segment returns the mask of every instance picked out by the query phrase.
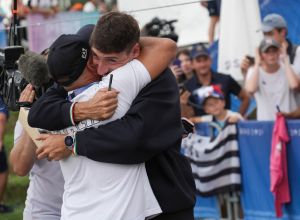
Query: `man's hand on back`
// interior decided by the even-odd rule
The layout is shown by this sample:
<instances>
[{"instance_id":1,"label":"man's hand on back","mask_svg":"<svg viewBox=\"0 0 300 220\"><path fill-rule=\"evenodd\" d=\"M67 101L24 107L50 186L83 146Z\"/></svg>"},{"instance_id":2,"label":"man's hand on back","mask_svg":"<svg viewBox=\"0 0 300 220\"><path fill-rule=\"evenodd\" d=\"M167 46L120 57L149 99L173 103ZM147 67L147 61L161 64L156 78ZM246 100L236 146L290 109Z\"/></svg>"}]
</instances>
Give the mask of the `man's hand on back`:
<instances>
[{"instance_id":1,"label":"man's hand on back","mask_svg":"<svg viewBox=\"0 0 300 220\"><path fill-rule=\"evenodd\" d=\"M102 89L97 92L93 98L88 101L84 102L79 102L75 104L74 109L74 120L77 122L87 119L102 120L104 120L110 118L114 113L117 107L118 101L117 97L118 93L118 91L114 90L108 91L108 89Z\"/></svg>"},{"instance_id":2,"label":"man's hand on back","mask_svg":"<svg viewBox=\"0 0 300 220\"><path fill-rule=\"evenodd\" d=\"M36 154L37 158L40 159L48 158L49 161L54 160L60 160L66 158L70 156L72 152L66 147L64 142L65 136L65 135L44 134L43 134L41 134L37 139L37 140L42 141L42 146L37 149Z\"/></svg>"}]
</instances>

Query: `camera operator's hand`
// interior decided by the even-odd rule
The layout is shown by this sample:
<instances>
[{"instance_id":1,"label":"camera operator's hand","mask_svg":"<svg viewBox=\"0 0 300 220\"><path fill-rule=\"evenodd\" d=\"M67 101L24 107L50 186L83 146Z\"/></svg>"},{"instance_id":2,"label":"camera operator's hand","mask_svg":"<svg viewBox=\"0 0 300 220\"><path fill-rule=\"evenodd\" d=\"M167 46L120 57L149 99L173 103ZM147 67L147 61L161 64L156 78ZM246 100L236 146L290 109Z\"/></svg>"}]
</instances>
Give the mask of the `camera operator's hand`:
<instances>
[{"instance_id":1,"label":"camera operator's hand","mask_svg":"<svg viewBox=\"0 0 300 220\"><path fill-rule=\"evenodd\" d=\"M74 118L76 122L78 122L86 119L103 120L110 118L114 113L117 107L118 101L117 97L119 92L115 90L108 91L107 87L106 89L102 89L97 92L93 98L88 101L84 102L79 102L75 104L74 109Z\"/></svg>"},{"instance_id":2,"label":"camera operator's hand","mask_svg":"<svg viewBox=\"0 0 300 220\"><path fill-rule=\"evenodd\" d=\"M37 139L37 140L42 141L42 146L37 149L36 151L36 155L38 159L41 159L48 158L49 161L54 160L60 160L68 157L72 154L71 150L67 149L64 142L65 136L65 135L44 134L41 134Z\"/></svg>"},{"instance_id":3,"label":"camera operator's hand","mask_svg":"<svg viewBox=\"0 0 300 220\"><path fill-rule=\"evenodd\" d=\"M35 92L34 87L30 84L29 83L21 93L20 95L19 102L28 102L32 103L35 97Z\"/></svg>"}]
</instances>

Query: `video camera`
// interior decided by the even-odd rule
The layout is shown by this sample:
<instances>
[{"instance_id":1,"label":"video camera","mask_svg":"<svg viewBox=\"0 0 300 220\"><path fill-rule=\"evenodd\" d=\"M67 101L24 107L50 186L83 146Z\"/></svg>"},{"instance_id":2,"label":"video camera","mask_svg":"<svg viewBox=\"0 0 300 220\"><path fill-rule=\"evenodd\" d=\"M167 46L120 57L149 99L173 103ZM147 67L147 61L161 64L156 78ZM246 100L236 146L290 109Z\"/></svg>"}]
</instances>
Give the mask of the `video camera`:
<instances>
[{"instance_id":1,"label":"video camera","mask_svg":"<svg viewBox=\"0 0 300 220\"><path fill-rule=\"evenodd\" d=\"M37 98L41 96L53 83L49 76L48 69L45 57L42 55L27 51L28 52L24 53L24 48L20 46L11 46L0 50L0 93L2 96L4 101L7 105L10 110L15 111L19 110L19 107L30 107L31 103L27 102L18 102L21 93L28 84L29 83L33 86L35 90L35 94Z\"/></svg>"},{"instance_id":2,"label":"video camera","mask_svg":"<svg viewBox=\"0 0 300 220\"><path fill-rule=\"evenodd\" d=\"M28 52L24 53L24 47L21 46L9 46L4 48L0 48L0 94L10 110L15 111L19 110L19 107L29 107L30 103L24 102L22 103L18 102L21 93L29 82L31 84L34 86L35 90L36 97L39 97L47 88L53 84L53 82L49 77L48 70L45 58L38 54ZM13 38L9 39L9 44L13 40L14 45L17 45L18 40L17 31L17 0L13 0L13 18L11 21L11 26L9 36Z\"/></svg>"},{"instance_id":3,"label":"video camera","mask_svg":"<svg viewBox=\"0 0 300 220\"><path fill-rule=\"evenodd\" d=\"M22 54L24 54L24 48L21 46L11 46L4 48L0 48L0 93L2 96L4 101L7 105L10 110L15 111L19 109L19 107L16 102L19 98L21 92L25 87L28 83L26 81L23 77L21 72L18 69L17 61Z\"/></svg>"},{"instance_id":4,"label":"video camera","mask_svg":"<svg viewBox=\"0 0 300 220\"><path fill-rule=\"evenodd\" d=\"M178 40L178 36L175 31L175 28L173 24L179 20L169 20L169 21L162 19L157 18L159 17L155 17L148 23L147 23L143 29L143 34L147 36L162 37L169 38L175 41L176 43Z\"/></svg>"}]
</instances>

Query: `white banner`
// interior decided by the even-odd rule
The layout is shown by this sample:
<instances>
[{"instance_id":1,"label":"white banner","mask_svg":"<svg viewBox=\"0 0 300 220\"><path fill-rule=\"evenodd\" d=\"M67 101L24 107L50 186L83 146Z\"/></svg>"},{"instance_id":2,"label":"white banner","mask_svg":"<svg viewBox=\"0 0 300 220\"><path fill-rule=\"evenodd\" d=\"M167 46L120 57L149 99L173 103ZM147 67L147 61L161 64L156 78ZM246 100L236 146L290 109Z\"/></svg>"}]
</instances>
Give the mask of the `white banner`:
<instances>
[{"instance_id":1,"label":"white banner","mask_svg":"<svg viewBox=\"0 0 300 220\"><path fill-rule=\"evenodd\" d=\"M144 9L157 8L157 7L180 4L191 2L191 4L181 5L156 9L139 11L140 12L133 12L131 13L138 21L141 28L147 23L151 21L155 16L161 19L170 20L176 19L179 21L175 24L176 32L179 36L178 45L181 46L188 45L201 42L208 42L208 32L209 18L207 9L201 6L200 2L193 1L189 0L145 0L118 0L118 7L120 11L134 11Z\"/></svg>"},{"instance_id":2,"label":"white banner","mask_svg":"<svg viewBox=\"0 0 300 220\"><path fill-rule=\"evenodd\" d=\"M226 0L222 1L220 22L220 31L218 59L218 71L220 72L229 74L238 81L244 80L240 69L240 64L243 59L246 55L254 56L256 47L257 47L262 39L263 35L261 31L261 21L258 0Z\"/></svg>"}]
</instances>

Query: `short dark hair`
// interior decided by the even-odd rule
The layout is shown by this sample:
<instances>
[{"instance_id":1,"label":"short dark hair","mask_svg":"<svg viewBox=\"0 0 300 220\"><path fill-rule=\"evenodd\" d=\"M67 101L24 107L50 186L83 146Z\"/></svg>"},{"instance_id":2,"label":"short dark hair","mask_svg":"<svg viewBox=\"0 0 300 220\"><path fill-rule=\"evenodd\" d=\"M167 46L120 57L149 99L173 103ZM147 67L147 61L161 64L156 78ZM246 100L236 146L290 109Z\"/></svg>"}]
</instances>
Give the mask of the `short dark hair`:
<instances>
[{"instance_id":1,"label":"short dark hair","mask_svg":"<svg viewBox=\"0 0 300 220\"><path fill-rule=\"evenodd\" d=\"M102 16L101 16L96 25L90 39L90 45L95 48L104 53L121 52L125 51L129 52L135 44L139 41L140 35L140 31L139 26L136 20L132 16L125 13L119 12L110 12Z\"/></svg>"},{"instance_id":2,"label":"short dark hair","mask_svg":"<svg viewBox=\"0 0 300 220\"><path fill-rule=\"evenodd\" d=\"M189 50L187 49L182 49L178 51L176 55L176 59L177 58L181 55L183 55L181 54L188 56L191 60L191 54Z\"/></svg>"}]
</instances>

